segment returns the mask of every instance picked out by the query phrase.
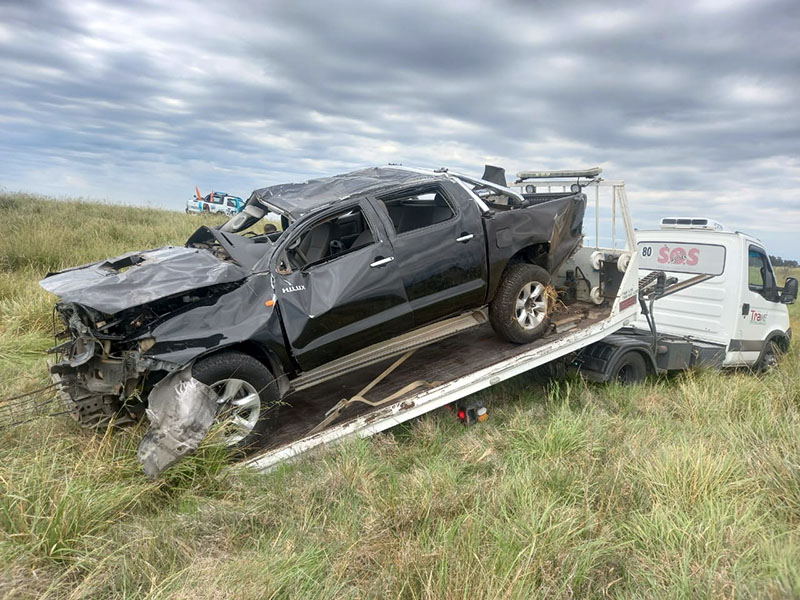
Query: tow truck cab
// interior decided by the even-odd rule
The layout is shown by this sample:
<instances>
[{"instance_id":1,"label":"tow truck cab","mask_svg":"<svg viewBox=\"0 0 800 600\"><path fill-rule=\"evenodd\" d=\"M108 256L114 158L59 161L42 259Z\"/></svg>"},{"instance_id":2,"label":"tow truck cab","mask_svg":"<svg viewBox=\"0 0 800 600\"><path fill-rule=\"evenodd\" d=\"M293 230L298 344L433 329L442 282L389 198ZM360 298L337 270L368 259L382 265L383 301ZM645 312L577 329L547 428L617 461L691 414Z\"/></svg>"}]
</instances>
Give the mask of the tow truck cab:
<instances>
[{"instance_id":1,"label":"tow truck cab","mask_svg":"<svg viewBox=\"0 0 800 600\"><path fill-rule=\"evenodd\" d=\"M642 366L650 373L681 370L702 364L707 366L765 368L790 346L791 331L787 305L795 301L797 294L797 280L791 277L779 288L765 245L750 235L728 229L716 221L706 218L668 218L662 219L660 229L637 231L640 277L644 280L662 273L669 284L666 292L646 306L633 325L584 350L576 361L579 370L590 379L604 381L615 379L637 380L643 377Z\"/></svg>"}]
</instances>

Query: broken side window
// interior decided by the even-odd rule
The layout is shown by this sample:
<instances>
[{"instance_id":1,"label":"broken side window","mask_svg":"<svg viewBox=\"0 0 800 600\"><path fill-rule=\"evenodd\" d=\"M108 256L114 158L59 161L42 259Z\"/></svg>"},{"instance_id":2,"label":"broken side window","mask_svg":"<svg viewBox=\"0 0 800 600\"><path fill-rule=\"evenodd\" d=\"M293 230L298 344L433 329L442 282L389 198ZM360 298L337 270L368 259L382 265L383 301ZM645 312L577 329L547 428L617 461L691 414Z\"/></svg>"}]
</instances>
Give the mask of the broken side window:
<instances>
[{"instance_id":1,"label":"broken side window","mask_svg":"<svg viewBox=\"0 0 800 600\"><path fill-rule=\"evenodd\" d=\"M374 236L368 222L359 206L352 206L315 222L301 232L289 242L279 261L279 270L284 273L302 269L343 255L374 243Z\"/></svg>"}]
</instances>

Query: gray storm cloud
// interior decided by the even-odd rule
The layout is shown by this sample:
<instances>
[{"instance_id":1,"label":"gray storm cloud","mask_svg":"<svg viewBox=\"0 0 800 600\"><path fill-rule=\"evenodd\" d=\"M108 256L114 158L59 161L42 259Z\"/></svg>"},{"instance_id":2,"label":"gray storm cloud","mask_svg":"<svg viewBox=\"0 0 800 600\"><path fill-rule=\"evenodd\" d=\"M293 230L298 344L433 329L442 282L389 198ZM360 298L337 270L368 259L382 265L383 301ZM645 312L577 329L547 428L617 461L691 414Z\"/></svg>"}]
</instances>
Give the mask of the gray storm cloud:
<instances>
[{"instance_id":1,"label":"gray storm cloud","mask_svg":"<svg viewBox=\"0 0 800 600\"><path fill-rule=\"evenodd\" d=\"M800 185L800 6L794 1L703 1L694 3L458 2L331 2L312 7L303 3L76 2L0 2L0 187L60 195L80 195L180 209L195 186L246 194L255 187L389 162L479 171L487 161L510 170L603 165L608 176L627 180L636 225L649 227L663 214L702 214L765 237L775 252L799 258Z\"/></svg>"}]
</instances>

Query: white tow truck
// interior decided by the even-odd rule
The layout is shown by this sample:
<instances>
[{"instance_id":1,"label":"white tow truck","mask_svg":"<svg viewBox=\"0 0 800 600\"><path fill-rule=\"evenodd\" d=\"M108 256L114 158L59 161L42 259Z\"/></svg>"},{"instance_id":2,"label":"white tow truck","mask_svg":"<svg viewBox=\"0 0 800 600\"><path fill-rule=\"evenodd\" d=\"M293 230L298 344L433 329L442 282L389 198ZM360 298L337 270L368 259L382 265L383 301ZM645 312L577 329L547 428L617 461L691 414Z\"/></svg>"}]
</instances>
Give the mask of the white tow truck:
<instances>
[{"instance_id":1,"label":"white tow truck","mask_svg":"<svg viewBox=\"0 0 800 600\"><path fill-rule=\"evenodd\" d=\"M627 382L641 381L648 374L682 370L699 365L722 368L743 367L763 372L773 366L780 355L788 350L792 335L787 306L796 300L799 282L790 276L779 288L764 244L750 235L728 229L710 218L662 218L659 230L637 231L638 261L641 278L642 312L633 324L582 351L574 363L586 377L598 381L617 379Z\"/></svg>"},{"instance_id":2,"label":"white tow truck","mask_svg":"<svg viewBox=\"0 0 800 600\"><path fill-rule=\"evenodd\" d=\"M560 298L549 333L531 344L517 345L500 340L491 330L483 313L475 313L470 327L458 322L459 332L435 331L395 341L381 348L367 349L365 367L339 376L331 375L298 390L287 399L294 410L284 412L269 446L247 460L246 465L262 471L321 446L353 437L367 437L446 405L455 406L457 417L467 424L486 419L486 407L468 396L505 380L540 367L572 363L585 377L598 381L636 382L651 374L684 369L699 365L767 367L788 347L791 336L786 306L797 297L797 280L788 277L783 288L778 288L763 244L746 234L733 232L708 219L664 219L660 230L636 232L633 227L623 182L600 179L598 169L584 171L523 172L515 183L523 192L562 191L579 184L590 198L584 221L585 243L551 278Z\"/></svg>"}]
</instances>

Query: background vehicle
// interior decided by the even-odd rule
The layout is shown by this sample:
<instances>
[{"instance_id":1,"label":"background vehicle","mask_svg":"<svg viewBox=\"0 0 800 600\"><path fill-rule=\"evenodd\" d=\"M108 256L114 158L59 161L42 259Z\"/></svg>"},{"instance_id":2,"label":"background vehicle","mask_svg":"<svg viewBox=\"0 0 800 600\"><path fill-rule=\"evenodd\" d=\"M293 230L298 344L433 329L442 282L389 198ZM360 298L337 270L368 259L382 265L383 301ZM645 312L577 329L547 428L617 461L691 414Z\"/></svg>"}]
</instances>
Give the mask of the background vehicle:
<instances>
[{"instance_id":1,"label":"background vehicle","mask_svg":"<svg viewBox=\"0 0 800 600\"><path fill-rule=\"evenodd\" d=\"M230 216L238 213L244 208L245 202L239 197L223 192L212 192L202 198L197 190L197 194L187 201L185 213L203 213L203 212L224 214Z\"/></svg>"},{"instance_id":2,"label":"background vehicle","mask_svg":"<svg viewBox=\"0 0 800 600\"><path fill-rule=\"evenodd\" d=\"M797 280L789 277L782 288L778 288L764 243L744 233L732 231L708 218L663 218L659 230L637 231L639 265L642 277L645 309L634 325L584 350L575 362L586 377L600 381L618 379L629 382L641 381L648 374L687 369L696 365L723 367L746 367L756 370L764 370L775 364L780 354L789 350L791 335L787 306L797 298Z\"/></svg>"}]
</instances>

